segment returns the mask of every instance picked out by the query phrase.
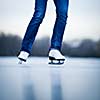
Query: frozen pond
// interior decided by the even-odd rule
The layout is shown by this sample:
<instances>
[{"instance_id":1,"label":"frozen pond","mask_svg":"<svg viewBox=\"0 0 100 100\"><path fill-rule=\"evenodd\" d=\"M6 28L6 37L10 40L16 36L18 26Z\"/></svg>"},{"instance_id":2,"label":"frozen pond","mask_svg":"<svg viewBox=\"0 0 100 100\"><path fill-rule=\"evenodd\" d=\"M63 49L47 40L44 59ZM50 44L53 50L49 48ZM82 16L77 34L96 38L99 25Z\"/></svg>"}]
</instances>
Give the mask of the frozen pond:
<instances>
[{"instance_id":1,"label":"frozen pond","mask_svg":"<svg viewBox=\"0 0 100 100\"><path fill-rule=\"evenodd\" d=\"M0 57L0 100L100 100L100 59L92 58L67 58L67 59L64 65L49 65L48 62L48 58L44 57L31 57L29 58L27 63L20 65L19 66L18 61L16 57Z\"/></svg>"}]
</instances>

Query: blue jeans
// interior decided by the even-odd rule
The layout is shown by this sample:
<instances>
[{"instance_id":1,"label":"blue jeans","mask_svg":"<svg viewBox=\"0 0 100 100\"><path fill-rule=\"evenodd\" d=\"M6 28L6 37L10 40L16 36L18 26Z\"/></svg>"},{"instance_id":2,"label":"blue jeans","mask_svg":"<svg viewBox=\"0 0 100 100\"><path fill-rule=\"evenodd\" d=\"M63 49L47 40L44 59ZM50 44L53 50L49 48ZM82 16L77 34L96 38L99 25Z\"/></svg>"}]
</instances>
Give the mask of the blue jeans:
<instances>
[{"instance_id":1,"label":"blue jeans","mask_svg":"<svg viewBox=\"0 0 100 100\"><path fill-rule=\"evenodd\" d=\"M32 46L34 41L40 25L42 22L45 15L47 5L47 1L49 0L35 0L35 11L33 16L27 28L24 38L22 42L22 46L21 51L25 51L29 53L31 52ZM67 20L68 12L68 8L69 0L54 0L54 3L56 7L56 19L53 31L52 39L51 40L51 45L50 49L53 48L60 50L61 48L62 41L65 28Z\"/></svg>"}]
</instances>

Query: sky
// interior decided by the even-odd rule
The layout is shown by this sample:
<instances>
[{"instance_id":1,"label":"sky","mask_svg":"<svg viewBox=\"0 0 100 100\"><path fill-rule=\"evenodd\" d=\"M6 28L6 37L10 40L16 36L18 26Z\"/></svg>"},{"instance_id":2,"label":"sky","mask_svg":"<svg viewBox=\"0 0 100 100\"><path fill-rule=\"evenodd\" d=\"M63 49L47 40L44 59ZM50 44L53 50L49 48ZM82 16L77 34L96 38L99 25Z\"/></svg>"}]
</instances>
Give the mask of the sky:
<instances>
[{"instance_id":1,"label":"sky","mask_svg":"<svg viewBox=\"0 0 100 100\"><path fill-rule=\"evenodd\" d=\"M64 34L64 41L71 40L79 39L83 39L88 38L96 40L100 39L100 4L100 0L69 0L69 4L68 19L66 27ZM35 0L0 0L0 31L2 31L6 33L10 33L21 36L23 38L24 35L29 22L32 16L33 16L35 4ZM53 31L53 27L55 22L56 14L55 10L55 6L53 2L53 0L48 0L48 3L45 17L41 25L40 26L37 36L37 38L41 38L46 36L50 36L51 38Z\"/></svg>"}]
</instances>

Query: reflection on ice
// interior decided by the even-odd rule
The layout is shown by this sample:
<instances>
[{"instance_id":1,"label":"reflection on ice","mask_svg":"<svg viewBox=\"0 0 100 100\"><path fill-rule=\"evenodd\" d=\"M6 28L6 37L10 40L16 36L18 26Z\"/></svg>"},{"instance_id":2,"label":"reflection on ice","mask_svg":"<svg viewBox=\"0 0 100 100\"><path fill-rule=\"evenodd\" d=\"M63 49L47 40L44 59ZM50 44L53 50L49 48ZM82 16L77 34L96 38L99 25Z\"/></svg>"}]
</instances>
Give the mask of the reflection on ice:
<instances>
[{"instance_id":1,"label":"reflection on ice","mask_svg":"<svg viewBox=\"0 0 100 100\"><path fill-rule=\"evenodd\" d=\"M51 85L52 93L51 91L52 96L52 100L63 100L62 97L62 93L61 80L61 68L56 68L58 67L54 68L51 68Z\"/></svg>"},{"instance_id":2,"label":"reflection on ice","mask_svg":"<svg viewBox=\"0 0 100 100\"><path fill-rule=\"evenodd\" d=\"M24 100L36 100L35 97L34 85L32 81L31 70L31 68L27 68L27 70L23 69L23 74L22 72L23 76L23 96Z\"/></svg>"}]
</instances>

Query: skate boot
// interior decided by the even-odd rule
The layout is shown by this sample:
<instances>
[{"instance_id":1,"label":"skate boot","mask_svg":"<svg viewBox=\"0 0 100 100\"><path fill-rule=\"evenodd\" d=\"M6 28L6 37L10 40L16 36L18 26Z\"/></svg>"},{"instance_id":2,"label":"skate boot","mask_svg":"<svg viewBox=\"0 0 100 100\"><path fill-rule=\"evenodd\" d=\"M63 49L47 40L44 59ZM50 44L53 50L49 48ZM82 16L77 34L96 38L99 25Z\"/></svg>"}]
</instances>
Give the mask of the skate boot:
<instances>
[{"instance_id":1,"label":"skate boot","mask_svg":"<svg viewBox=\"0 0 100 100\"><path fill-rule=\"evenodd\" d=\"M29 55L29 53L24 51L21 51L19 55L18 56L19 62L17 63L22 64L24 61L25 63Z\"/></svg>"},{"instance_id":2,"label":"skate boot","mask_svg":"<svg viewBox=\"0 0 100 100\"><path fill-rule=\"evenodd\" d=\"M63 56L59 50L55 49L51 49L49 53L49 60L50 60L49 64L63 64L65 60L65 57Z\"/></svg>"}]
</instances>

